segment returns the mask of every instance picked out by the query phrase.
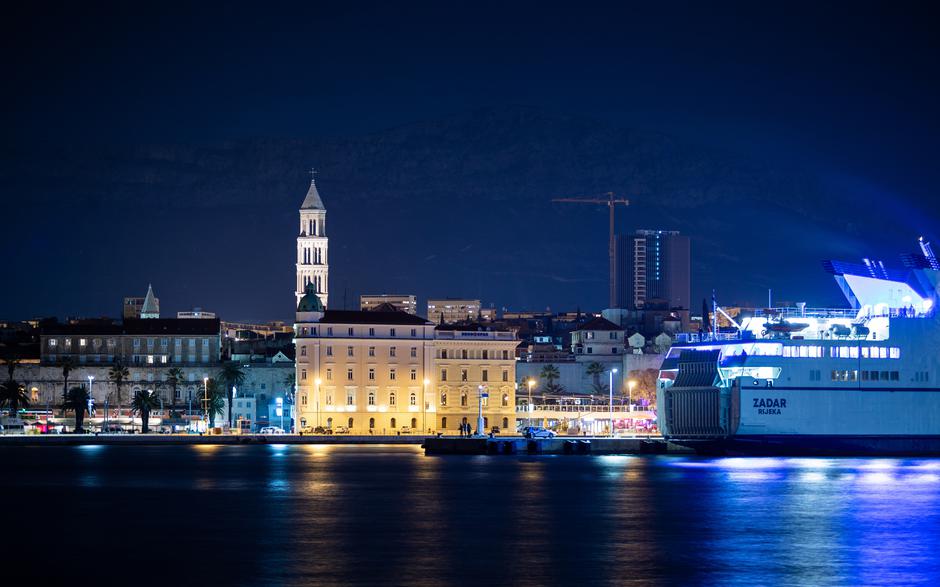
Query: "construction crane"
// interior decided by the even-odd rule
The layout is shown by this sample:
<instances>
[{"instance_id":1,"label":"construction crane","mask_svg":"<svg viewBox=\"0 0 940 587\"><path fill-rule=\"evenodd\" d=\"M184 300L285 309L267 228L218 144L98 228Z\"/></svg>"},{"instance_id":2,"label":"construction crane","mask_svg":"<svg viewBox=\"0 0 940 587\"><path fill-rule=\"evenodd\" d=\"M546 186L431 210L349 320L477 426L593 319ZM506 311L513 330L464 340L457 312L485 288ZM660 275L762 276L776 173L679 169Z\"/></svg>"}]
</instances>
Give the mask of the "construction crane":
<instances>
[{"instance_id":1,"label":"construction crane","mask_svg":"<svg viewBox=\"0 0 940 587\"><path fill-rule=\"evenodd\" d=\"M615 308L617 303L616 296L615 257L616 253L615 248L615 205L620 204L625 206L629 206L629 200L621 198L616 198L615 192L607 192L599 196L605 196L605 200L597 197L561 198L553 198L553 202L588 204L602 204L607 206L609 210L609 277L610 281L609 286L609 308Z\"/></svg>"}]
</instances>

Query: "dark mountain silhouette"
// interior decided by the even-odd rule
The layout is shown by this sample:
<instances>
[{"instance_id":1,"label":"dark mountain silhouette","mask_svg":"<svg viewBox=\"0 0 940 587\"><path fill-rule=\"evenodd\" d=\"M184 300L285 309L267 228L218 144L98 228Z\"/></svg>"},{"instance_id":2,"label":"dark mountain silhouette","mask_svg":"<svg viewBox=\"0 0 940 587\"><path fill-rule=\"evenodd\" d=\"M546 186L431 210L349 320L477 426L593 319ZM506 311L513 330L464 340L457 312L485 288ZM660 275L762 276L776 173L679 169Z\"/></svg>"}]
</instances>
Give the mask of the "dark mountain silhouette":
<instances>
[{"instance_id":1,"label":"dark mountain silhouette","mask_svg":"<svg viewBox=\"0 0 940 587\"><path fill-rule=\"evenodd\" d=\"M850 192L820 173L788 168L746 155L721 153L659 133L625 129L585 117L554 114L524 107L499 107L413 124L361 137L321 139L262 139L198 145L63 146L41 159L8 145L0 169L4 216L9 220L2 246L17 251L12 268L23 286L3 293L3 307L15 314L118 313L121 296L142 294L150 281L169 310L198 305L231 319L291 317L297 211L306 189L311 165L319 169L318 186L328 209L332 307L356 306L358 293L402 292L428 296L472 296L503 307L602 308L606 302L606 212L600 207L549 203L552 197L590 195L612 190L633 200L630 208L619 211L618 229L653 228L682 230L693 238L693 297L697 299L715 287L724 300L764 300L767 286L790 298L828 304L841 301L817 262L824 257L864 254L865 226L878 227L876 242L897 244L908 228L874 211L852 210ZM56 271L69 295L30 288L31 274ZM77 222L79 208L96 210L93 221Z\"/></svg>"}]
</instances>

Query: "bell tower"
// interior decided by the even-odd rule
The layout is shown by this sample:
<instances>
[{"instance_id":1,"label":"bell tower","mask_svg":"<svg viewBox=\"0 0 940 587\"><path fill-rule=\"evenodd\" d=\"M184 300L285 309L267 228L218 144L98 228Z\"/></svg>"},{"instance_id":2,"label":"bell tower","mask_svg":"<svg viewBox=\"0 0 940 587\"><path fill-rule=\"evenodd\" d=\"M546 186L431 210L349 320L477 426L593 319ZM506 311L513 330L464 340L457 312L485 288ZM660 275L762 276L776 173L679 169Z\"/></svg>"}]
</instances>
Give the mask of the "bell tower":
<instances>
[{"instance_id":1,"label":"bell tower","mask_svg":"<svg viewBox=\"0 0 940 587\"><path fill-rule=\"evenodd\" d=\"M310 186L300 209L300 228L297 240L297 252L295 298L295 308L304 295L308 284L312 284L324 307L328 305L328 239L326 235L326 211L315 182L316 172L312 169Z\"/></svg>"}]
</instances>

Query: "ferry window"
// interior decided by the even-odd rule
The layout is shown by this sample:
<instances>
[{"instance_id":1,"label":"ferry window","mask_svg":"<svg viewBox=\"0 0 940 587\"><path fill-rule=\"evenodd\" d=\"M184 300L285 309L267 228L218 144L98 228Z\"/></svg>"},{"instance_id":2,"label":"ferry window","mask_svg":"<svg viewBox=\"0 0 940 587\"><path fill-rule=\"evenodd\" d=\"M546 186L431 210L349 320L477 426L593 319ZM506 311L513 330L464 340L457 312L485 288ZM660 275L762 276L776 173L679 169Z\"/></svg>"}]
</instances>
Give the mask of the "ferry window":
<instances>
[{"instance_id":1,"label":"ferry window","mask_svg":"<svg viewBox=\"0 0 940 587\"><path fill-rule=\"evenodd\" d=\"M890 350L890 358L893 359L899 359L900 357L900 348L896 347L891 347Z\"/></svg>"},{"instance_id":2,"label":"ferry window","mask_svg":"<svg viewBox=\"0 0 940 587\"><path fill-rule=\"evenodd\" d=\"M829 350L829 356L832 358L837 358L838 354L837 347L830 347Z\"/></svg>"},{"instance_id":3,"label":"ferry window","mask_svg":"<svg viewBox=\"0 0 940 587\"><path fill-rule=\"evenodd\" d=\"M891 374L891 381L899 381L899 372L897 371L892 371Z\"/></svg>"},{"instance_id":4,"label":"ferry window","mask_svg":"<svg viewBox=\"0 0 940 587\"><path fill-rule=\"evenodd\" d=\"M888 381L891 377L890 373L887 371L881 371L881 377L880 375L881 380L886 381Z\"/></svg>"},{"instance_id":5,"label":"ferry window","mask_svg":"<svg viewBox=\"0 0 940 587\"><path fill-rule=\"evenodd\" d=\"M844 346L840 346L839 349L839 358L849 358L850 354L849 351L849 347Z\"/></svg>"},{"instance_id":6,"label":"ferry window","mask_svg":"<svg viewBox=\"0 0 940 587\"><path fill-rule=\"evenodd\" d=\"M878 347L878 358L887 358L888 356L886 347Z\"/></svg>"},{"instance_id":7,"label":"ferry window","mask_svg":"<svg viewBox=\"0 0 940 587\"><path fill-rule=\"evenodd\" d=\"M871 371L870 374L870 378L872 381L876 381L880 378L878 377L879 373L878 371Z\"/></svg>"},{"instance_id":8,"label":"ferry window","mask_svg":"<svg viewBox=\"0 0 940 587\"><path fill-rule=\"evenodd\" d=\"M850 354L850 358L858 358L859 356L859 349L860 348L852 346L854 347L849 347Z\"/></svg>"},{"instance_id":9,"label":"ferry window","mask_svg":"<svg viewBox=\"0 0 940 587\"><path fill-rule=\"evenodd\" d=\"M809 348L805 346L800 346L798 350L799 352L799 357L805 358L809 356Z\"/></svg>"},{"instance_id":10,"label":"ferry window","mask_svg":"<svg viewBox=\"0 0 940 587\"><path fill-rule=\"evenodd\" d=\"M862 371L861 374L862 381L866 381L869 380L869 371Z\"/></svg>"},{"instance_id":11,"label":"ferry window","mask_svg":"<svg viewBox=\"0 0 940 587\"><path fill-rule=\"evenodd\" d=\"M861 357L866 359L869 358L869 348L867 347L862 347L861 350Z\"/></svg>"}]
</instances>

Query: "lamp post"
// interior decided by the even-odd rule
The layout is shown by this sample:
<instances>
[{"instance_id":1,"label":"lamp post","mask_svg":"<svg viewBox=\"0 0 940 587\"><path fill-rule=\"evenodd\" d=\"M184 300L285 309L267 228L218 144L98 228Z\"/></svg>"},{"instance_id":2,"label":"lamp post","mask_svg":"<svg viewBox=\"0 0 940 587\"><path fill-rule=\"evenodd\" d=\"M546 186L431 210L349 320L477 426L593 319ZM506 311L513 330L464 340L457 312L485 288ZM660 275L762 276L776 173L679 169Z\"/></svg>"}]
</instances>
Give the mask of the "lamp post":
<instances>
[{"instance_id":1,"label":"lamp post","mask_svg":"<svg viewBox=\"0 0 940 587\"><path fill-rule=\"evenodd\" d=\"M208 433L209 423L209 407L207 389L208 377L204 377L204 416L206 429L206 433Z\"/></svg>"},{"instance_id":2,"label":"lamp post","mask_svg":"<svg viewBox=\"0 0 940 587\"><path fill-rule=\"evenodd\" d=\"M423 383L423 400L422 407L423 411L422 422L422 427L423 431L428 430L426 423L426 413L428 405L427 390L430 381L428 378L424 378Z\"/></svg>"},{"instance_id":3,"label":"lamp post","mask_svg":"<svg viewBox=\"0 0 940 587\"><path fill-rule=\"evenodd\" d=\"M527 382L528 391L527 410L527 426L532 426L532 391L535 384L535 380L530 377Z\"/></svg>"},{"instance_id":4,"label":"lamp post","mask_svg":"<svg viewBox=\"0 0 940 587\"><path fill-rule=\"evenodd\" d=\"M612 368L609 373L609 407L610 429L610 436L613 437L614 435L613 402L613 375L618 372L617 368Z\"/></svg>"},{"instance_id":5,"label":"lamp post","mask_svg":"<svg viewBox=\"0 0 940 587\"><path fill-rule=\"evenodd\" d=\"M89 402L93 402L93 391L92 384L94 379L94 375L89 375L87 376L89 384L88 386L89 398ZM89 417L90 419L91 415L89 412Z\"/></svg>"},{"instance_id":6,"label":"lamp post","mask_svg":"<svg viewBox=\"0 0 940 587\"><path fill-rule=\"evenodd\" d=\"M477 426L477 434L481 436L484 435L483 400L488 397L487 387L482 384L478 386L478 394L479 398L478 405L479 405Z\"/></svg>"},{"instance_id":7,"label":"lamp post","mask_svg":"<svg viewBox=\"0 0 940 587\"><path fill-rule=\"evenodd\" d=\"M321 379L316 377L315 382L315 397L316 417L317 427L320 427L320 402L319 387L321 383Z\"/></svg>"}]
</instances>

